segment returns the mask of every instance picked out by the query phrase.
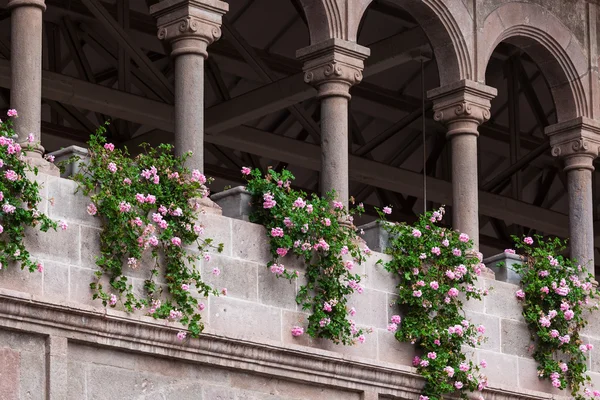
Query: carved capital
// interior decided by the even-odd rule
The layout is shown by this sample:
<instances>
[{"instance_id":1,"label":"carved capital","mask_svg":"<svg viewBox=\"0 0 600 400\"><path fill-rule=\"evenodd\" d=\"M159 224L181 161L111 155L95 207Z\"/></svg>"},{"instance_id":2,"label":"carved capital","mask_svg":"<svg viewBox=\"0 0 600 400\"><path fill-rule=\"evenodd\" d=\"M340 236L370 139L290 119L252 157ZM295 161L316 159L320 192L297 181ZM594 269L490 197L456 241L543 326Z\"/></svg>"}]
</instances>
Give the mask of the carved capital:
<instances>
[{"instance_id":1,"label":"carved capital","mask_svg":"<svg viewBox=\"0 0 600 400\"><path fill-rule=\"evenodd\" d=\"M350 87L359 83L362 79L362 71L364 67L364 60L369 54L369 49L362 47L355 43L337 39L329 39L329 40L301 49L297 53L297 57L304 62L304 81L316 87L319 91L318 97L337 96L350 98L349 91Z\"/></svg>"},{"instance_id":2,"label":"carved capital","mask_svg":"<svg viewBox=\"0 0 600 400\"><path fill-rule=\"evenodd\" d=\"M444 124L448 127L448 135L465 134L469 134L478 135L478 125L490 119L490 113L491 101L497 93L496 89L471 81L464 80L454 84L429 91L428 96L433 102L434 119Z\"/></svg>"},{"instance_id":3,"label":"carved capital","mask_svg":"<svg viewBox=\"0 0 600 400\"><path fill-rule=\"evenodd\" d=\"M42 9L42 11L46 11L46 7L45 0L9 0L7 5L6 7L11 10L20 7L36 7Z\"/></svg>"},{"instance_id":4,"label":"carved capital","mask_svg":"<svg viewBox=\"0 0 600 400\"><path fill-rule=\"evenodd\" d=\"M222 17L228 9L228 4L217 0L174 0L160 2L154 5L150 9L151 14L157 19L158 33L158 38L169 42L172 47L171 56L194 53L207 57L207 47L221 37L221 31Z\"/></svg>"},{"instance_id":5,"label":"carved capital","mask_svg":"<svg viewBox=\"0 0 600 400\"><path fill-rule=\"evenodd\" d=\"M549 138L553 156L562 158L565 162L565 171L576 169L588 169L593 170L593 160L600 154L600 122L584 117L580 117L573 120L560 123L549 126L545 129L545 133Z\"/></svg>"}]
</instances>

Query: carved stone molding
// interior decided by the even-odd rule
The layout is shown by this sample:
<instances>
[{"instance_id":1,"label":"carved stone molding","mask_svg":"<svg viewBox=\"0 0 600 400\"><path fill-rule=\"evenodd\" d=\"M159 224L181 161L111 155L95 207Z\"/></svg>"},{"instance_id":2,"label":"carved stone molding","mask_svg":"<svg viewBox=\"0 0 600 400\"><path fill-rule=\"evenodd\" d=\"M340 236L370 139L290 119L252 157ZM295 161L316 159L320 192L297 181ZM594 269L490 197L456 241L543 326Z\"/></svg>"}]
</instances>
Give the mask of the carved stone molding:
<instances>
[{"instance_id":1,"label":"carved stone molding","mask_svg":"<svg viewBox=\"0 0 600 400\"><path fill-rule=\"evenodd\" d=\"M158 39L168 41L172 47L171 56L194 53L207 57L207 47L221 37L222 16L228 11L228 3L216 0L166 0L158 3L150 7L151 14L157 19L158 33Z\"/></svg>"},{"instance_id":2,"label":"carved stone molding","mask_svg":"<svg viewBox=\"0 0 600 400\"><path fill-rule=\"evenodd\" d=\"M573 120L560 123L549 126L545 129L545 133L549 138L553 156L562 158L565 162L565 171L576 169L585 169L594 170L593 161L600 153L600 122L584 117L580 117Z\"/></svg>"},{"instance_id":3,"label":"carved stone molding","mask_svg":"<svg viewBox=\"0 0 600 400\"><path fill-rule=\"evenodd\" d=\"M428 96L433 102L434 119L444 124L448 127L448 136L459 134L469 134L478 135L478 125L490 119L490 114L491 100L495 97L497 93L496 89L479 83L467 80L463 80L450 85L434 89L428 92Z\"/></svg>"},{"instance_id":4,"label":"carved stone molding","mask_svg":"<svg viewBox=\"0 0 600 400\"><path fill-rule=\"evenodd\" d=\"M304 62L304 81L314 86L319 90L318 97L339 96L350 98L349 91L350 87L361 82L364 65L364 60L370 53L369 49L352 42L345 41L340 39L329 39L329 40L298 50L297 57Z\"/></svg>"},{"instance_id":5,"label":"carved stone molding","mask_svg":"<svg viewBox=\"0 0 600 400\"><path fill-rule=\"evenodd\" d=\"M45 0L9 0L7 5L7 9L12 9L20 7L34 7L41 8L45 12L46 8Z\"/></svg>"}]
</instances>

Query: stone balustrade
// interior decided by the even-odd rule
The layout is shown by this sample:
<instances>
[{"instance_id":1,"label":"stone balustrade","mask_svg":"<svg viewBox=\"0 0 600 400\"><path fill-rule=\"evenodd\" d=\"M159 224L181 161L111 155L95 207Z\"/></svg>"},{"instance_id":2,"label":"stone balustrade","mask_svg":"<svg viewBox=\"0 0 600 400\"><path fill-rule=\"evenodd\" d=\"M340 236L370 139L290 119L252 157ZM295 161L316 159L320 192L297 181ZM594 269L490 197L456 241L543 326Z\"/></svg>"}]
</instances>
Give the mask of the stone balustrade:
<instances>
[{"instance_id":1,"label":"stone balustrade","mask_svg":"<svg viewBox=\"0 0 600 400\"><path fill-rule=\"evenodd\" d=\"M249 197L241 190L217 197L225 215L199 215L207 236L224 243L224 251L201 266L205 278L216 287L229 289L227 296L210 297L203 312L207 328L201 339L176 340L178 326L138 314L130 315L116 309L105 309L98 300L92 301L89 286L96 268L94 260L99 251L100 220L86 213L87 198L75 193L76 183L59 177L40 175L45 200L40 208L52 218L66 220L69 226L65 231L43 233L33 230L28 233L27 247L44 265L43 273L31 273L12 267L0 270L0 376L0 399L169 398L238 399L368 399L391 398L416 399L422 382L410 364L415 353L412 344L398 343L386 327L390 316L399 312L395 304L396 280L377 261L388 256L374 252L358 272L364 275L365 292L349 301L358 310L355 319L359 325L374 328L364 344L346 347L303 336L294 338L290 333L291 326L304 323L306 315L295 302L296 283L276 278L265 266L270 257L268 241L263 227L246 221L243 212ZM529 334L514 294L517 289L515 284L482 278L478 284L491 290L483 302L467 302L467 315L473 323L486 325L489 340L479 349L470 351L477 360L487 359L490 387L485 399L530 399L569 398L566 394L537 379L536 364L531 357ZM600 348L600 318L596 315L585 332L584 340ZM600 386L600 353L596 350L589 361L590 375ZM127 273L135 288L141 290L148 270L143 268ZM298 261L290 259L285 262L288 268L304 269ZM216 265L223 271L218 277L209 272ZM232 210L237 213L236 218L225 216Z\"/></svg>"}]
</instances>

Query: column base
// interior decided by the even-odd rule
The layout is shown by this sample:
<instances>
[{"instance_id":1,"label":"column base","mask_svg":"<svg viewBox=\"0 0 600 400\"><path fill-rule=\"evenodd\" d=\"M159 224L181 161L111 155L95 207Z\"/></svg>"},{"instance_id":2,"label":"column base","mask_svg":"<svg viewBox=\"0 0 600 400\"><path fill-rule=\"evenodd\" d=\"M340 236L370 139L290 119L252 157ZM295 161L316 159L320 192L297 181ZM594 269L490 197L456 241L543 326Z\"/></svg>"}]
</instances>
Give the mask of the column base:
<instances>
[{"instance_id":1,"label":"column base","mask_svg":"<svg viewBox=\"0 0 600 400\"><path fill-rule=\"evenodd\" d=\"M207 197L197 198L189 200L194 203L195 209L199 212L203 214L222 215L222 210L220 206Z\"/></svg>"}]
</instances>

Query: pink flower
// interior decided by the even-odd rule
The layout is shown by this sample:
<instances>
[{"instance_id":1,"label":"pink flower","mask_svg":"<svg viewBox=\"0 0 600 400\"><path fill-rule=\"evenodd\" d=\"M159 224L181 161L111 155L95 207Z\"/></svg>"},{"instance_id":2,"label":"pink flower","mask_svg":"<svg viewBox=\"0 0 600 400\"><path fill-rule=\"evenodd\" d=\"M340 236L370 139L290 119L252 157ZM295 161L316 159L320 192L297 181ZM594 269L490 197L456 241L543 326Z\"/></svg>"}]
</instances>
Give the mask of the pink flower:
<instances>
[{"instance_id":1,"label":"pink flower","mask_svg":"<svg viewBox=\"0 0 600 400\"><path fill-rule=\"evenodd\" d=\"M250 175L251 173L251 169L248 167L242 167L241 171L242 175ZM293 335L296 336L298 335ZM301 327L300 329L302 329Z\"/></svg>"},{"instance_id":2,"label":"pink flower","mask_svg":"<svg viewBox=\"0 0 600 400\"><path fill-rule=\"evenodd\" d=\"M547 277L549 274L550 273L546 270L541 270L543 271L539 271L538 274L541 277Z\"/></svg>"},{"instance_id":3,"label":"pink flower","mask_svg":"<svg viewBox=\"0 0 600 400\"><path fill-rule=\"evenodd\" d=\"M413 237L414 237L418 238L422 236L421 230L420 232L418 229L413 229L412 233Z\"/></svg>"},{"instance_id":4,"label":"pink flower","mask_svg":"<svg viewBox=\"0 0 600 400\"><path fill-rule=\"evenodd\" d=\"M574 315L574 312L572 310L568 310L564 312L564 316L565 320L569 320L573 319Z\"/></svg>"},{"instance_id":5,"label":"pink flower","mask_svg":"<svg viewBox=\"0 0 600 400\"><path fill-rule=\"evenodd\" d=\"M425 367L429 366L429 361L427 360L421 360L419 364L421 367Z\"/></svg>"},{"instance_id":6,"label":"pink flower","mask_svg":"<svg viewBox=\"0 0 600 400\"><path fill-rule=\"evenodd\" d=\"M115 163L112 162L108 164L108 169L111 173L115 173L117 171L117 167Z\"/></svg>"},{"instance_id":7,"label":"pink flower","mask_svg":"<svg viewBox=\"0 0 600 400\"><path fill-rule=\"evenodd\" d=\"M453 255L459 257L462 255L462 251L460 249L454 248L452 251Z\"/></svg>"},{"instance_id":8,"label":"pink flower","mask_svg":"<svg viewBox=\"0 0 600 400\"><path fill-rule=\"evenodd\" d=\"M188 284L182 284L181 287L182 290L185 291L189 291L190 287Z\"/></svg>"},{"instance_id":9,"label":"pink flower","mask_svg":"<svg viewBox=\"0 0 600 400\"><path fill-rule=\"evenodd\" d=\"M150 204L154 204L156 201L156 197L154 195L148 194L145 198L145 202Z\"/></svg>"},{"instance_id":10,"label":"pink flower","mask_svg":"<svg viewBox=\"0 0 600 400\"><path fill-rule=\"evenodd\" d=\"M392 323L396 324L400 324L401 322L401 317L398 315L393 315L390 320L391 320Z\"/></svg>"},{"instance_id":11,"label":"pink flower","mask_svg":"<svg viewBox=\"0 0 600 400\"><path fill-rule=\"evenodd\" d=\"M396 332L398 328L397 324L393 323L389 324L388 323L387 330L390 332Z\"/></svg>"},{"instance_id":12,"label":"pink flower","mask_svg":"<svg viewBox=\"0 0 600 400\"><path fill-rule=\"evenodd\" d=\"M448 377L453 377L453 376L455 372L454 368L450 367L451 366L447 366L442 370L447 373Z\"/></svg>"},{"instance_id":13,"label":"pink flower","mask_svg":"<svg viewBox=\"0 0 600 400\"><path fill-rule=\"evenodd\" d=\"M350 312L348 312L350 316L354 316L356 314L356 310L353 306L349 311Z\"/></svg>"},{"instance_id":14,"label":"pink flower","mask_svg":"<svg viewBox=\"0 0 600 400\"><path fill-rule=\"evenodd\" d=\"M263 200L264 200L263 204L263 208L265 209L269 209L274 207L277 203L274 199L272 194L270 193L265 193L263 196Z\"/></svg>"},{"instance_id":15,"label":"pink flower","mask_svg":"<svg viewBox=\"0 0 600 400\"><path fill-rule=\"evenodd\" d=\"M104 143L104 148L109 151L113 152L115 147L114 144L110 143L106 143L105 145Z\"/></svg>"},{"instance_id":16,"label":"pink flower","mask_svg":"<svg viewBox=\"0 0 600 400\"><path fill-rule=\"evenodd\" d=\"M540 317L539 322L542 327L549 327L551 324L551 322L549 318L545 317Z\"/></svg>"},{"instance_id":17,"label":"pink flower","mask_svg":"<svg viewBox=\"0 0 600 400\"><path fill-rule=\"evenodd\" d=\"M68 225L66 221L62 221L62 220L58 222L58 225L63 231L67 229L68 227Z\"/></svg>"},{"instance_id":18,"label":"pink flower","mask_svg":"<svg viewBox=\"0 0 600 400\"><path fill-rule=\"evenodd\" d=\"M366 337L364 335L360 335L358 338L358 340L361 344L366 342Z\"/></svg>"},{"instance_id":19,"label":"pink flower","mask_svg":"<svg viewBox=\"0 0 600 400\"><path fill-rule=\"evenodd\" d=\"M0 191L0 201L3 201L4 197L4 195L2 191Z\"/></svg>"},{"instance_id":20,"label":"pink flower","mask_svg":"<svg viewBox=\"0 0 600 400\"><path fill-rule=\"evenodd\" d=\"M594 347L593 344L587 344L587 350L589 351L593 350Z\"/></svg>"},{"instance_id":21,"label":"pink flower","mask_svg":"<svg viewBox=\"0 0 600 400\"><path fill-rule=\"evenodd\" d=\"M206 179L205 175L200 172L199 170L195 169L193 169L191 175L192 175L191 180L193 182L198 182L201 184L202 184L206 183Z\"/></svg>"},{"instance_id":22,"label":"pink flower","mask_svg":"<svg viewBox=\"0 0 600 400\"><path fill-rule=\"evenodd\" d=\"M435 359L437 358L437 354L434 352L429 352L427 355L428 358L431 359Z\"/></svg>"},{"instance_id":23,"label":"pink flower","mask_svg":"<svg viewBox=\"0 0 600 400\"><path fill-rule=\"evenodd\" d=\"M456 382L455 382L454 386L459 390L463 388L463 383L459 381L458 381Z\"/></svg>"},{"instance_id":24,"label":"pink flower","mask_svg":"<svg viewBox=\"0 0 600 400\"><path fill-rule=\"evenodd\" d=\"M344 207L342 202L337 201L333 201L333 208L335 209L342 210L343 208Z\"/></svg>"},{"instance_id":25,"label":"pink flower","mask_svg":"<svg viewBox=\"0 0 600 400\"><path fill-rule=\"evenodd\" d=\"M306 205L306 203L302 198L298 197L294 202L293 204L294 208L304 208Z\"/></svg>"},{"instance_id":26,"label":"pink flower","mask_svg":"<svg viewBox=\"0 0 600 400\"><path fill-rule=\"evenodd\" d=\"M129 212L131 209L131 204L123 201L119 204L119 208L120 212Z\"/></svg>"},{"instance_id":27,"label":"pink flower","mask_svg":"<svg viewBox=\"0 0 600 400\"><path fill-rule=\"evenodd\" d=\"M559 332L555 329L554 329L550 331L550 336L553 338L557 338L559 336Z\"/></svg>"},{"instance_id":28,"label":"pink flower","mask_svg":"<svg viewBox=\"0 0 600 400\"><path fill-rule=\"evenodd\" d=\"M525 244L530 245L532 245L534 241L533 240L531 237L525 237L523 240Z\"/></svg>"},{"instance_id":29,"label":"pink flower","mask_svg":"<svg viewBox=\"0 0 600 400\"><path fill-rule=\"evenodd\" d=\"M204 233L204 228L202 226L198 225L194 225L193 229L196 234L201 235Z\"/></svg>"},{"instance_id":30,"label":"pink flower","mask_svg":"<svg viewBox=\"0 0 600 400\"><path fill-rule=\"evenodd\" d=\"M178 237L173 237L172 239L171 237L171 243L175 246L179 246L177 247L181 246L181 239Z\"/></svg>"},{"instance_id":31,"label":"pink flower","mask_svg":"<svg viewBox=\"0 0 600 400\"><path fill-rule=\"evenodd\" d=\"M221 290L221 294L225 296L226 296L228 292L227 288L222 288Z\"/></svg>"},{"instance_id":32,"label":"pink flower","mask_svg":"<svg viewBox=\"0 0 600 400\"><path fill-rule=\"evenodd\" d=\"M96 215L97 211L97 207L92 203L90 203L87 207L87 211L89 215Z\"/></svg>"},{"instance_id":33,"label":"pink flower","mask_svg":"<svg viewBox=\"0 0 600 400\"><path fill-rule=\"evenodd\" d=\"M440 346L441 344L440 340L439 339L435 339L434 342L435 345Z\"/></svg>"},{"instance_id":34,"label":"pink flower","mask_svg":"<svg viewBox=\"0 0 600 400\"><path fill-rule=\"evenodd\" d=\"M420 395L419 400L429 400L429 397L424 395Z\"/></svg>"},{"instance_id":35,"label":"pink flower","mask_svg":"<svg viewBox=\"0 0 600 400\"><path fill-rule=\"evenodd\" d=\"M19 179L18 174L14 171L9 169L4 172L4 174L5 178L10 181L15 181Z\"/></svg>"},{"instance_id":36,"label":"pink flower","mask_svg":"<svg viewBox=\"0 0 600 400\"><path fill-rule=\"evenodd\" d=\"M330 226L331 224L331 220L329 218L325 218L323 221L323 224L326 226Z\"/></svg>"},{"instance_id":37,"label":"pink flower","mask_svg":"<svg viewBox=\"0 0 600 400\"><path fill-rule=\"evenodd\" d=\"M556 379L555 379L551 381L552 385L553 386L557 388L558 388L562 385L561 384L560 380Z\"/></svg>"},{"instance_id":38,"label":"pink flower","mask_svg":"<svg viewBox=\"0 0 600 400\"><path fill-rule=\"evenodd\" d=\"M179 331L177 334L177 338L181 341L182 341L186 338L187 334L185 331Z\"/></svg>"},{"instance_id":39,"label":"pink flower","mask_svg":"<svg viewBox=\"0 0 600 400\"><path fill-rule=\"evenodd\" d=\"M424 253L422 253L419 255L419 259L423 260L427 258L427 255Z\"/></svg>"},{"instance_id":40,"label":"pink flower","mask_svg":"<svg viewBox=\"0 0 600 400\"><path fill-rule=\"evenodd\" d=\"M508 254L514 254L516 253L515 250L511 249L505 249L504 252Z\"/></svg>"},{"instance_id":41,"label":"pink flower","mask_svg":"<svg viewBox=\"0 0 600 400\"><path fill-rule=\"evenodd\" d=\"M445 274L448 278L452 280L456 278L456 276L454 272L449 270L445 272Z\"/></svg>"},{"instance_id":42,"label":"pink flower","mask_svg":"<svg viewBox=\"0 0 600 400\"><path fill-rule=\"evenodd\" d=\"M7 116L10 117L18 117L17 110L15 109L9 109L7 112Z\"/></svg>"},{"instance_id":43,"label":"pink flower","mask_svg":"<svg viewBox=\"0 0 600 400\"><path fill-rule=\"evenodd\" d=\"M131 179L127 178L124 178L123 183L127 185L131 185L132 182Z\"/></svg>"},{"instance_id":44,"label":"pink flower","mask_svg":"<svg viewBox=\"0 0 600 400\"><path fill-rule=\"evenodd\" d=\"M434 247L431 249L431 253L437 255L438 257L441 253L441 251L439 247Z\"/></svg>"},{"instance_id":45,"label":"pink flower","mask_svg":"<svg viewBox=\"0 0 600 400\"><path fill-rule=\"evenodd\" d=\"M416 297L421 297L422 295L422 294L421 290L415 290L417 291L413 291L413 296Z\"/></svg>"},{"instance_id":46,"label":"pink flower","mask_svg":"<svg viewBox=\"0 0 600 400\"><path fill-rule=\"evenodd\" d=\"M332 307L330 303L329 302L325 302L323 305L323 310L326 312L330 312L332 311Z\"/></svg>"},{"instance_id":47,"label":"pink flower","mask_svg":"<svg viewBox=\"0 0 600 400\"><path fill-rule=\"evenodd\" d=\"M452 289L449 289L448 294L449 297L457 297L459 293L458 289L454 288L450 288Z\"/></svg>"},{"instance_id":48,"label":"pink flower","mask_svg":"<svg viewBox=\"0 0 600 400\"><path fill-rule=\"evenodd\" d=\"M271 236L274 237L282 237L284 236L284 232L282 228L277 227L271 229Z\"/></svg>"},{"instance_id":49,"label":"pink flower","mask_svg":"<svg viewBox=\"0 0 600 400\"><path fill-rule=\"evenodd\" d=\"M154 247L158 245L159 243L159 241L157 237L153 235L148 240L149 244Z\"/></svg>"},{"instance_id":50,"label":"pink flower","mask_svg":"<svg viewBox=\"0 0 600 400\"><path fill-rule=\"evenodd\" d=\"M462 232L459 236L459 241L463 242L464 243L465 243L469 241L469 236L467 234L463 233Z\"/></svg>"},{"instance_id":51,"label":"pink flower","mask_svg":"<svg viewBox=\"0 0 600 400\"><path fill-rule=\"evenodd\" d=\"M199 303L198 305L198 309L201 311L203 311L205 308L206 307L204 303Z\"/></svg>"},{"instance_id":52,"label":"pink flower","mask_svg":"<svg viewBox=\"0 0 600 400\"><path fill-rule=\"evenodd\" d=\"M276 250L277 254L281 257L283 257L287 254L288 250L289 249L283 248L279 248Z\"/></svg>"},{"instance_id":53,"label":"pink flower","mask_svg":"<svg viewBox=\"0 0 600 400\"><path fill-rule=\"evenodd\" d=\"M444 247L448 247L449 245L449 241L448 239L444 239L442 242L442 244Z\"/></svg>"},{"instance_id":54,"label":"pink flower","mask_svg":"<svg viewBox=\"0 0 600 400\"><path fill-rule=\"evenodd\" d=\"M425 286L425 282L423 280L419 280L421 281L416 282L416 285L421 287Z\"/></svg>"},{"instance_id":55,"label":"pink flower","mask_svg":"<svg viewBox=\"0 0 600 400\"><path fill-rule=\"evenodd\" d=\"M0 234L3 233L4 229L2 225L0 225Z\"/></svg>"},{"instance_id":56,"label":"pink flower","mask_svg":"<svg viewBox=\"0 0 600 400\"><path fill-rule=\"evenodd\" d=\"M35 139L33 133L29 133L28 138L27 136L27 140L29 143L33 143Z\"/></svg>"},{"instance_id":57,"label":"pink flower","mask_svg":"<svg viewBox=\"0 0 600 400\"><path fill-rule=\"evenodd\" d=\"M218 267L214 267L212 271L212 274L216 276L220 275L220 269Z\"/></svg>"},{"instance_id":58,"label":"pink flower","mask_svg":"<svg viewBox=\"0 0 600 400\"><path fill-rule=\"evenodd\" d=\"M293 326L291 330L291 335L295 337L300 336L304 334L304 330L302 327L298 326Z\"/></svg>"},{"instance_id":59,"label":"pink flower","mask_svg":"<svg viewBox=\"0 0 600 400\"><path fill-rule=\"evenodd\" d=\"M306 207L307 213L309 213L309 214L313 212L313 205L309 204Z\"/></svg>"},{"instance_id":60,"label":"pink flower","mask_svg":"<svg viewBox=\"0 0 600 400\"><path fill-rule=\"evenodd\" d=\"M277 275L281 275L284 273L285 269L284 265L282 264L273 264L270 269L273 274Z\"/></svg>"},{"instance_id":61,"label":"pink flower","mask_svg":"<svg viewBox=\"0 0 600 400\"><path fill-rule=\"evenodd\" d=\"M415 367L419 365L421 360L418 356L414 356L413 360L412 361L413 366L415 366Z\"/></svg>"},{"instance_id":62,"label":"pink flower","mask_svg":"<svg viewBox=\"0 0 600 400\"><path fill-rule=\"evenodd\" d=\"M349 260L348 260L344 262L344 265L347 270L352 270L352 269L354 265L353 261Z\"/></svg>"},{"instance_id":63,"label":"pink flower","mask_svg":"<svg viewBox=\"0 0 600 400\"><path fill-rule=\"evenodd\" d=\"M477 328L477 332L483 334L485 333L485 326L481 325L480 324Z\"/></svg>"},{"instance_id":64,"label":"pink flower","mask_svg":"<svg viewBox=\"0 0 600 400\"><path fill-rule=\"evenodd\" d=\"M543 287L539 290L543 293L548 294L549 292L549 288L546 286Z\"/></svg>"},{"instance_id":65,"label":"pink flower","mask_svg":"<svg viewBox=\"0 0 600 400\"><path fill-rule=\"evenodd\" d=\"M289 217L285 217L284 220L284 225L289 228L290 227L292 227L294 225L290 218Z\"/></svg>"},{"instance_id":66,"label":"pink flower","mask_svg":"<svg viewBox=\"0 0 600 400\"><path fill-rule=\"evenodd\" d=\"M517 299L521 300L525 298L525 292L524 294L523 290L519 289L515 294L515 295L517 298Z\"/></svg>"},{"instance_id":67,"label":"pink flower","mask_svg":"<svg viewBox=\"0 0 600 400\"><path fill-rule=\"evenodd\" d=\"M437 281L433 281L430 283L430 287L434 290L437 290L439 287L439 285Z\"/></svg>"},{"instance_id":68,"label":"pink flower","mask_svg":"<svg viewBox=\"0 0 600 400\"><path fill-rule=\"evenodd\" d=\"M110 297L109 304L110 306L114 306L117 302L117 296L115 294L111 294Z\"/></svg>"},{"instance_id":69,"label":"pink flower","mask_svg":"<svg viewBox=\"0 0 600 400\"><path fill-rule=\"evenodd\" d=\"M482 359L480 363L480 365L482 368L486 368L488 364L487 364L486 360Z\"/></svg>"},{"instance_id":70,"label":"pink flower","mask_svg":"<svg viewBox=\"0 0 600 400\"><path fill-rule=\"evenodd\" d=\"M392 213L392 209L389 207L387 206L382 209L383 213L388 215Z\"/></svg>"},{"instance_id":71,"label":"pink flower","mask_svg":"<svg viewBox=\"0 0 600 400\"><path fill-rule=\"evenodd\" d=\"M37 267L37 271L40 273L42 273L44 268L43 269L43 265L42 264L38 262L36 266ZM1 266L0 268L1 270Z\"/></svg>"}]
</instances>

